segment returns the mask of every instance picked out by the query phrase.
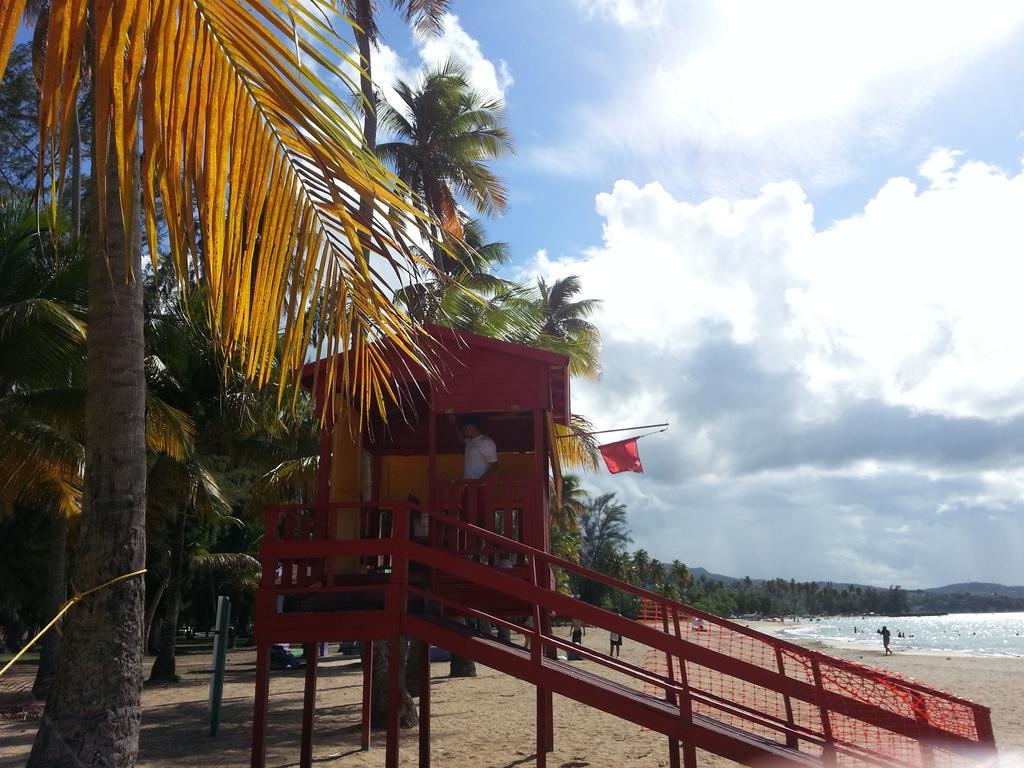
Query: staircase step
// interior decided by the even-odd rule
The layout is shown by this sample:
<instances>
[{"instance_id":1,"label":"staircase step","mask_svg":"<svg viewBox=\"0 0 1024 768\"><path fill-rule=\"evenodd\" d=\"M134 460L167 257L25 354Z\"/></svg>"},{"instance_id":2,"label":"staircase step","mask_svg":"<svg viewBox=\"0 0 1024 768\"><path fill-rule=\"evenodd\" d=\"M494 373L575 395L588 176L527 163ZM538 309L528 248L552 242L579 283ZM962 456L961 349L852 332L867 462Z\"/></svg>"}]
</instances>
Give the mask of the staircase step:
<instances>
[{"instance_id":1,"label":"staircase step","mask_svg":"<svg viewBox=\"0 0 1024 768\"><path fill-rule=\"evenodd\" d=\"M541 664L550 683L562 678L563 685L552 687L554 691L594 707L595 696L573 695L573 691L581 688L604 698L604 705L597 704L598 708L620 716L625 712L633 714L625 718L637 724L676 738L686 737L677 705L621 683L608 679L568 662L544 657ZM794 765L821 767L824 763L819 757L726 724L704 715L694 714L692 718L691 735L696 745L749 765L761 765L766 758ZM537 677L530 650L505 642L461 624L430 613L409 614L437 629L430 638L418 638L444 646L445 632L464 641L464 645L458 649L459 653L500 671L519 676L524 666L529 666ZM514 664L503 669L495 660L503 657ZM523 677L535 685L542 681Z\"/></svg>"}]
</instances>

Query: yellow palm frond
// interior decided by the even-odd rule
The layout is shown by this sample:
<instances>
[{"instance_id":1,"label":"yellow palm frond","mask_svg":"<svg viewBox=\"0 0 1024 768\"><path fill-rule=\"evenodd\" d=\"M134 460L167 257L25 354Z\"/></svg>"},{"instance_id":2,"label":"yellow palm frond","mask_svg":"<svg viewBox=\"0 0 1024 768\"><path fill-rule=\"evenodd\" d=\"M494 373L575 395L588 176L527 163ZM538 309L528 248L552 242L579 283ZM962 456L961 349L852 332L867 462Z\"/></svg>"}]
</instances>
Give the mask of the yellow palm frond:
<instances>
[{"instance_id":1,"label":"yellow palm frond","mask_svg":"<svg viewBox=\"0 0 1024 768\"><path fill-rule=\"evenodd\" d=\"M0 73L5 71L8 59L14 44L17 32L21 24L25 6L25 0L9 0L8 6L0 16Z\"/></svg>"},{"instance_id":2,"label":"yellow palm frond","mask_svg":"<svg viewBox=\"0 0 1024 768\"><path fill-rule=\"evenodd\" d=\"M43 509L57 509L67 516L77 514L81 508L81 475L84 462L84 451L81 444L59 431L15 413L0 410L0 430L5 435L0 445L0 509L17 504Z\"/></svg>"},{"instance_id":3,"label":"yellow palm frond","mask_svg":"<svg viewBox=\"0 0 1024 768\"><path fill-rule=\"evenodd\" d=\"M152 451L165 454L175 461L182 462L190 455L194 447L196 436L196 426L187 413L171 406L160 398L147 392L146 403L146 438L147 448Z\"/></svg>"},{"instance_id":4,"label":"yellow palm frond","mask_svg":"<svg viewBox=\"0 0 1024 768\"><path fill-rule=\"evenodd\" d=\"M392 397L387 363L373 340L385 339L422 362L420 331L394 303L381 271L427 267L412 251L413 238L430 230L426 216L410 202L410 192L363 147L358 122L340 91L356 89L341 63L355 59L327 21L301 0L51 0L47 34L48 42L40 89L40 137L57 180L67 159L84 42L90 26L94 42L90 67L96 137L111 136L118 168L123 223L130 237L138 212L131 209L138 178L151 255L157 254L157 198L162 204L171 252L180 276L196 275L207 294L210 327L222 351L239 359L246 378L264 385L278 369L283 377L294 379L315 337L332 361L323 372L329 392L339 389L364 412ZM0 63L5 62L14 36L10 29L23 4L16 0L0 13ZM94 141L94 167L107 167L108 142ZM336 372L332 355L352 346L353 352ZM108 193L103 173L96 176L100 206ZM283 344L282 365L276 370L272 363L279 338ZM52 189L55 206L60 189Z\"/></svg>"},{"instance_id":5,"label":"yellow palm frond","mask_svg":"<svg viewBox=\"0 0 1024 768\"><path fill-rule=\"evenodd\" d=\"M593 431L593 426L585 417L575 414L571 417L570 426L555 424L556 445L562 465L567 469L577 468L589 471L596 471L600 465L599 453L595 439L589 433Z\"/></svg>"}]
</instances>

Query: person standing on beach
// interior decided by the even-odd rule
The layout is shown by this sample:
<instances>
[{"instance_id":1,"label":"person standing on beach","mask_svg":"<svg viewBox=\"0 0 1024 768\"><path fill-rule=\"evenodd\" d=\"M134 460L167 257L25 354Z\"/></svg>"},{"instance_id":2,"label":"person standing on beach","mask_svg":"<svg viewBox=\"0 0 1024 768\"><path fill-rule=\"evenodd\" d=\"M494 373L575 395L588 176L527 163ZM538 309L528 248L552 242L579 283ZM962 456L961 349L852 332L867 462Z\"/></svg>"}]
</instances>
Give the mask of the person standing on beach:
<instances>
[{"instance_id":1,"label":"person standing on beach","mask_svg":"<svg viewBox=\"0 0 1024 768\"><path fill-rule=\"evenodd\" d=\"M893 655L893 652L890 647L890 642L891 634L887 627L884 625L878 632L882 637L884 649L884 655Z\"/></svg>"},{"instance_id":2,"label":"person standing on beach","mask_svg":"<svg viewBox=\"0 0 1024 768\"><path fill-rule=\"evenodd\" d=\"M584 630L584 626L582 620L573 617L571 628L571 640L573 644L582 645L582 638Z\"/></svg>"}]
</instances>

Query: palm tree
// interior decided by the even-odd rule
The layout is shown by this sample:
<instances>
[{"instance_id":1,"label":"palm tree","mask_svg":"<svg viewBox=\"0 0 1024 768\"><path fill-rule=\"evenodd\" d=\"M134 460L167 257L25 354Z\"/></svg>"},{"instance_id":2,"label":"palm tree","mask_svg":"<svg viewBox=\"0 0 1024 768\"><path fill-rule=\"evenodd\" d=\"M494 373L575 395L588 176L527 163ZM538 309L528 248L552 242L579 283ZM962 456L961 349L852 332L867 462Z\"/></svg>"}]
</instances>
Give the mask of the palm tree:
<instances>
[{"instance_id":1,"label":"palm tree","mask_svg":"<svg viewBox=\"0 0 1024 768\"><path fill-rule=\"evenodd\" d=\"M677 558L671 564L669 573L671 581L676 587L678 591L678 595L685 599L692 581L692 576L687 566Z\"/></svg>"},{"instance_id":2,"label":"palm tree","mask_svg":"<svg viewBox=\"0 0 1024 768\"><path fill-rule=\"evenodd\" d=\"M633 553L632 560L633 569L640 586L645 587L650 583L650 571L651 559L649 553L642 548L637 550Z\"/></svg>"},{"instance_id":3,"label":"palm tree","mask_svg":"<svg viewBox=\"0 0 1024 768\"><path fill-rule=\"evenodd\" d=\"M210 528L223 521L242 527L242 522L228 514L230 507L210 468L221 456L232 456L233 464L263 470L287 457L316 451L317 432L308 397L301 396L301 406L284 415L278 410L276 392L252 390L229 362L215 354L209 329L204 319L205 292L196 287L190 295L183 295L173 286L162 286L155 279L149 291L151 310L147 315L147 370L153 370L151 390L193 417L198 432L195 449L185 461L156 463L150 467L150 482L157 478L163 492L157 504L149 504L164 512L166 527L170 529L162 630L157 657L151 670L150 681L171 682L176 681L175 654L182 581L187 558L186 523L196 518ZM213 562L251 572L254 560L247 554L220 552ZM295 474L280 469L275 475L295 479ZM203 562L193 552L191 559L193 566ZM305 437L304 444L295 445L300 434Z\"/></svg>"},{"instance_id":4,"label":"palm tree","mask_svg":"<svg viewBox=\"0 0 1024 768\"><path fill-rule=\"evenodd\" d=\"M523 325L509 310L515 285L492 274L493 267L509 262L511 255L508 244L503 242L488 242L480 219L468 219L462 222L462 240L449 239L449 246L434 256L437 269L429 279L402 287L396 293L396 298L417 322L438 324L502 338L500 315L508 320L512 328ZM524 311L529 305L524 301L518 309Z\"/></svg>"},{"instance_id":5,"label":"palm tree","mask_svg":"<svg viewBox=\"0 0 1024 768\"><path fill-rule=\"evenodd\" d=\"M376 19L377 5L375 0L345 0L345 7L352 20L360 62L360 92L363 115L363 140L368 151L375 154L377 146L378 105L381 101L375 92L372 71L372 49L379 35ZM440 31L442 18L448 6L448 0L391 0L393 7L403 14L406 22L414 25L418 33L423 36L433 35ZM386 681L389 659L388 644L384 642L374 643L374 683L373 700L381 703L386 709L388 692ZM403 695L400 717L401 727L412 727L416 722L416 712L414 703L409 695ZM374 202L370 196L363 196L360 201L360 213L364 219L370 219Z\"/></svg>"},{"instance_id":6,"label":"palm tree","mask_svg":"<svg viewBox=\"0 0 1024 768\"><path fill-rule=\"evenodd\" d=\"M502 157L512 150L509 132L503 124L503 101L482 96L470 86L467 72L461 64L450 60L437 68L426 71L416 85L399 80L394 87L402 103L400 109L383 102L380 107L381 124L395 139L377 145L377 153L425 202L442 223L445 231L461 239L463 228L458 206L460 198L480 214L495 215L505 210L508 198L504 182L490 170L486 161ZM441 235L435 231L435 241Z\"/></svg>"},{"instance_id":7,"label":"palm tree","mask_svg":"<svg viewBox=\"0 0 1024 768\"><path fill-rule=\"evenodd\" d=\"M458 202L460 197L479 213L494 214L502 212L507 204L507 191L503 181L488 168L486 161L500 157L511 150L509 133L502 123L503 104L500 99L486 98L471 88L465 68L457 62L449 61L439 67L425 72L416 86L403 81L395 83L395 90L402 102L401 110L385 102L380 104L380 122L395 139L377 145L377 154L421 197L442 224L432 232L434 275L449 285L455 285L452 272L470 278L475 274L478 282L494 280L475 267L486 266L487 254L473 253L473 245L468 243ZM433 290L424 290L422 282L419 287L413 286L407 294L407 305L439 319L441 302L432 299L447 292L447 286L435 286ZM450 669L452 677L476 676L475 663L453 653ZM503 255L502 250L491 249L491 259ZM469 234L482 242L482 234L471 230ZM459 287L466 300L478 300ZM500 287L495 280L490 288Z\"/></svg>"},{"instance_id":8,"label":"palm tree","mask_svg":"<svg viewBox=\"0 0 1024 768\"><path fill-rule=\"evenodd\" d=\"M570 473L564 475L561 480L560 503L556 503L553 493L550 505L551 526L567 529L574 529L579 527L579 522L587 512L590 499L590 493L582 487L581 480L578 475Z\"/></svg>"},{"instance_id":9,"label":"palm tree","mask_svg":"<svg viewBox=\"0 0 1024 768\"><path fill-rule=\"evenodd\" d=\"M169 562L163 596L165 609L158 652L149 677L150 682L177 682L175 658L178 619L186 552L186 526L189 516L199 515L208 520L218 517L227 517L229 508L220 488L208 470L197 459L191 458L186 462L157 461L150 469L146 482L164 493L148 493L147 516L160 510L165 523L169 522L172 533L169 545Z\"/></svg>"},{"instance_id":10,"label":"palm tree","mask_svg":"<svg viewBox=\"0 0 1024 768\"><path fill-rule=\"evenodd\" d=\"M572 374L595 379L599 373L600 334L596 326L587 319L593 315L601 304L600 300L576 298L583 288L579 276L571 275L548 284L543 278L538 278L537 285L539 297L537 303L542 325L538 342L540 346L569 355Z\"/></svg>"},{"instance_id":11,"label":"palm tree","mask_svg":"<svg viewBox=\"0 0 1024 768\"><path fill-rule=\"evenodd\" d=\"M375 91L372 70L372 50L379 37L379 30L376 22L377 8L375 0L345 0L346 13L354 22L353 28L360 60L360 94L364 117L363 134L367 148L372 152L376 150L377 136L377 107L379 100ZM448 7L448 0L391 0L392 6L403 15L406 22L412 24L421 36L434 35L440 31L442 19Z\"/></svg>"},{"instance_id":12,"label":"palm tree","mask_svg":"<svg viewBox=\"0 0 1024 768\"><path fill-rule=\"evenodd\" d=\"M6 436L0 451L0 506L26 505L49 514L47 598L43 613L53 616L66 599L66 553L67 517L78 514L81 498L81 470L84 457L81 442L59 430L11 407L9 395L21 394L34 387L68 385L83 369L85 346L83 253L59 233L42 228L30 207L10 200L0 203L0 426ZM52 632L43 641L32 694L45 699L55 673L60 637Z\"/></svg>"},{"instance_id":13,"label":"palm tree","mask_svg":"<svg viewBox=\"0 0 1024 768\"><path fill-rule=\"evenodd\" d=\"M387 371L366 339L383 335L419 351L419 332L388 299L386 285L370 263L370 249L404 269L412 232L429 228L429 221L408 203L408 191L366 154L346 103L316 73L345 77L324 50L340 52L343 45L329 23L298 0L198 4L168 0L130 5L51 0L40 94L40 146L56 149L46 165L66 168L73 128L72 114L83 72L80 63L89 40L90 66L85 75L92 102L89 257L89 316L86 427L82 525L74 581L85 588L143 568L145 557L145 396L140 214L145 219L150 253L156 254L158 199L168 226L167 236L179 275L200 274L209 291L208 319L215 339L226 355L239 357L245 376L261 386L270 378L279 327L283 327L282 376L296 376L315 325L328 352L352 343L358 359L338 373L342 405L380 403L387 399ZM76 766L100 754L107 765L132 765L137 752L142 674L143 580L133 577L94 594L64 621L64 640L77 650L73 661L64 653L28 766ZM5 69L26 1L10 0L0 9L0 73ZM376 215L359 214L360 201L371 200ZM294 31L291 45L281 45L281 30ZM60 186L50 196L51 206L59 206ZM307 312L315 298L323 312Z\"/></svg>"},{"instance_id":14,"label":"palm tree","mask_svg":"<svg viewBox=\"0 0 1024 768\"><path fill-rule=\"evenodd\" d=\"M611 575L628 566L621 558L631 540L626 519L626 506L617 501L614 493L607 493L593 499L584 511L580 519L581 542L580 563L587 568ZM606 590L603 585L579 579L574 582L577 593L583 599L598 605Z\"/></svg>"}]
</instances>

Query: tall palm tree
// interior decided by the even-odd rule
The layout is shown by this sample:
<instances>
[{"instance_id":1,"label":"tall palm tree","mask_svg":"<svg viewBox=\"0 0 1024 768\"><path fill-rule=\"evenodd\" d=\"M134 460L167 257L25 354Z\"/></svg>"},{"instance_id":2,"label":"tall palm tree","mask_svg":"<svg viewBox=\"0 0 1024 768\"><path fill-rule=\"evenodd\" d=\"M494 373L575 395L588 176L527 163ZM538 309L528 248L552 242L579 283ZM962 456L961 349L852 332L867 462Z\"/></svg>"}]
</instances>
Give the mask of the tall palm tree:
<instances>
[{"instance_id":1,"label":"tall palm tree","mask_svg":"<svg viewBox=\"0 0 1024 768\"><path fill-rule=\"evenodd\" d=\"M650 582L650 569L651 559L649 554L645 549L641 548L635 551L632 556L632 561L633 569L640 586L646 587Z\"/></svg>"},{"instance_id":2,"label":"tall palm tree","mask_svg":"<svg viewBox=\"0 0 1024 768\"><path fill-rule=\"evenodd\" d=\"M360 93L364 119L363 124L363 135L367 148L375 152L377 141L377 106L379 101L374 87L372 61L372 51L379 38L379 30L376 22L377 4L375 0L344 0L347 14L352 20L359 58L360 82ZM449 0L391 0L391 5L402 15L407 23L412 24L421 36L430 36L440 32L443 17L449 5Z\"/></svg>"},{"instance_id":3,"label":"tall palm tree","mask_svg":"<svg viewBox=\"0 0 1024 768\"><path fill-rule=\"evenodd\" d=\"M626 519L627 511L625 505L617 501L614 493L607 493L594 498L587 506L580 519L581 544L580 563L587 568L612 575L629 566L622 558L631 539ZM588 580L574 579L574 585L581 598L596 604L607 591L602 585Z\"/></svg>"},{"instance_id":4,"label":"tall palm tree","mask_svg":"<svg viewBox=\"0 0 1024 768\"><path fill-rule=\"evenodd\" d=\"M460 198L479 213L491 215L502 212L507 204L507 190L502 180L489 169L487 162L511 151L509 132L503 124L503 101L482 96L471 87L466 69L456 61L449 61L436 68L427 70L416 85L399 80L394 87L402 103L399 109L383 101L379 108L381 124L394 140L378 144L377 153L423 200L442 225L431 232L434 274L448 285L453 283L451 272L472 269L471 262L487 258L465 245L466 230L459 207ZM476 676L475 664L469 659L453 654L450 669L452 677ZM448 293L446 285L438 291L411 290L412 308L419 303L430 312L430 298ZM453 252L452 241L459 245L463 259ZM468 299L474 299L461 286L457 289ZM440 303L435 303L435 320L440 314ZM478 283L482 276L477 269Z\"/></svg>"},{"instance_id":5,"label":"tall palm tree","mask_svg":"<svg viewBox=\"0 0 1024 768\"><path fill-rule=\"evenodd\" d=\"M686 564L677 559L671 563L669 573L672 583L677 587L679 595L685 597L692 581L692 576Z\"/></svg>"},{"instance_id":6,"label":"tall palm tree","mask_svg":"<svg viewBox=\"0 0 1024 768\"><path fill-rule=\"evenodd\" d=\"M83 73L80 63L88 42L87 86L92 99L89 258L89 317L86 424L82 525L74 581L85 588L143 568L145 555L145 397L140 215L145 219L150 253L156 254L158 198L168 225L167 236L179 275L198 274L209 289L208 320L223 353L238 357L247 378L264 385L271 374L279 328L284 326L282 375L297 376L315 323L327 353L352 344L351 364L323 374L340 384L342 406L356 402L363 411L387 398L387 369L366 339L383 335L419 351L419 332L388 298L386 284L374 270L369 250L405 270L412 232L430 225L407 201L409 192L364 151L356 123L343 100L316 73L326 71L343 81L338 64L344 44L328 22L299 0L235 0L205 5L183 0L95 3L84 0L51 0L40 94L40 145L52 149L46 165L66 168L73 129L72 114ZM136 576L94 594L65 620L63 639L77 650L73 660L64 653L28 766L132 765L137 754L142 674L143 580ZM11 0L0 6L0 74L4 70L22 18L26 0ZM376 215L360 215L360 201L371 200ZM59 205L60 185L49 194L51 205ZM324 310L316 315L307 311L315 298Z\"/></svg>"},{"instance_id":7,"label":"tall palm tree","mask_svg":"<svg viewBox=\"0 0 1024 768\"><path fill-rule=\"evenodd\" d=\"M589 319L600 306L600 300L577 298L582 290L580 278L574 274L548 284L542 277L537 280L538 295L537 306L541 321L540 344L555 351L561 351L569 356L573 374L595 379L599 373L600 334L597 328Z\"/></svg>"},{"instance_id":8,"label":"tall palm tree","mask_svg":"<svg viewBox=\"0 0 1024 768\"><path fill-rule=\"evenodd\" d=\"M430 209L442 222L445 231L461 238L463 231L459 210L460 199L479 213L490 215L502 213L507 205L508 195L504 182L490 170L487 161L502 157L512 150L510 135L503 122L504 105L501 99L485 97L471 87L465 67L451 60L423 73L416 85L399 80L394 89L403 103L397 108L386 103L380 104L380 123L395 138L377 146L377 153L413 190L421 195Z\"/></svg>"},{"instance_id":9,"label":"tall palm tree","mask_svg":"<svg viewBox=\"0 0 1024 768\"><path fill-rule=\"evenodd\" d=\"M376 22L377 0L345 0L345 8L352 21L359 57L361 107L363 111L363 139L365 146L370 153L375 153L377 148L378 106L381 101L374 88L372 50L380 34ZM443 16L448 6L448 0L391 0L392 6L404 16L406 22L413 24L420 35L429 36L440 32ZM387 674L390 655L387 642L374 643L374 684L373 699L386 708L388 695ZM400 710L400 724L404 727L412 727L417 722L414 702L407 694L403 685L403 699ZM373 199L365 195L360 199L360 212L365 220L371 217L373 206Z\"/></svg>"}]
</instances>

